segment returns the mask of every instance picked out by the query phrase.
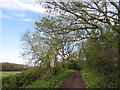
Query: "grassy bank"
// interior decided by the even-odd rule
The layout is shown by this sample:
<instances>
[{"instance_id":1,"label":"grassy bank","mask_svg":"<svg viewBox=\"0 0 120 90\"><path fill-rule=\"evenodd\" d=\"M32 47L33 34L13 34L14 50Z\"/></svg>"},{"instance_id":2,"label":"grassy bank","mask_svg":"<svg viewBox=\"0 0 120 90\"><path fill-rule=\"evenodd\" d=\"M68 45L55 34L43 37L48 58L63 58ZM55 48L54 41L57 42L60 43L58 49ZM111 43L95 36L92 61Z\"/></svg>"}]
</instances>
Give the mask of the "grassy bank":
<instances>
[{"instance_id":1,"label":"grassy bank","mask_svg":"<svg viewBox=\"0 0 120 90\"><path fill-rule=\"evenodd\" d=\"M29 68L28 70L24 71L23 72L19 74L13 75L11 77L3 78L2 81L2 85L4 89L13 88L56 88L60 86L63 80L67 78L74 70L60 70L58 73L54 74L51 73L51 70L46 69L48 70L44 69L46 68L35 67L31 68L33 67Z\"/></svg>"},{"instance_id":2,"label":"grassy bank","mask_svg":"<svg viewBox=\"0 0 120 90\"><path fill-rule=\"evenodd\" d=\"M107 74L105 75L101 73L96 72L98 71L93 70L89 70L85 69L87 70L81 70L81 72L80 72L82 76L84 81L85 81L86 88L117 88L118 86L117 78L117 74L115 73Z\"/></svg>"},{"instance_id":3,"label":"grassy bank","mask_svg":"<svg viewBox=\"0 0 120 90\"><path fill-rule=\"evenodd\" d=\"M12 77L2 78L2 86L4 89L13 88L19 88L27 85L33 82L38 78L40 77L40 72L42 75L42 72L40 71L43 71L38 68L40 67L36 67L32 68L29 68L29 70L24 71L21 73L14 75L10 76Z\"/></svg>"},{"instance_id":4,"label":"grassy bank","mask_svg":"<svg viewBox=\"0 0 120 90\"><path fill-rule=\"evenodd\" d=\"M54 75L45 75L40 78L34 82L30 85L26 86L26 88L58 88L62 83L74 70L65 70L61 72L53 76Z\"/></svg>"}]
</instances>

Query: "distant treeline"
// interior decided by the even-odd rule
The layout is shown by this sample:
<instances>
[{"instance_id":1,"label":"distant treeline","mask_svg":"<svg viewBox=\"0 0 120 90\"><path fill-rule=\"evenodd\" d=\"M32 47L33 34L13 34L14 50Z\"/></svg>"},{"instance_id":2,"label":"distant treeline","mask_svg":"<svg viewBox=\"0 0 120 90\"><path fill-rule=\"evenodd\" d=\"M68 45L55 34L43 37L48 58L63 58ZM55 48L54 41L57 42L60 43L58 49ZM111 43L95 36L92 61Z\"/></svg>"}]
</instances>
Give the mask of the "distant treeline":
<instances>
[{"instance_id":1,"label":"distant treeline","mask_svg":"<svg viewBox=\"0 0 120 90\"><path fill-rule=\"evenodd\" d=\"M26 65L19 64L11 63L5 62L7 63L0 63L0 71L21 71L27 69L28 66Z\"/></svg>"}]
</instances>

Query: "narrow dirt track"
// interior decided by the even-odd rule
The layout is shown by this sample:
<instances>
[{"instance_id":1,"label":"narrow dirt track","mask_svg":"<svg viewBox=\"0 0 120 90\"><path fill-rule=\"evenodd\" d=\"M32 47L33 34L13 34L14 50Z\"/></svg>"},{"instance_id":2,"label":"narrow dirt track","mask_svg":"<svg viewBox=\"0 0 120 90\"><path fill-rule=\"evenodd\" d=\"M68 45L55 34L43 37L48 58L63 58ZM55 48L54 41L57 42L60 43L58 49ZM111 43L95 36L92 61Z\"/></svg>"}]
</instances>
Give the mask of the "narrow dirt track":
<instances>
[{"instance_id":1,"label":"narrow dirt track","mask_svg":"<svg viewBox=\"0 0 120 90\"><path fill-rule=\"evenodd\" d=\"M82 78L82 77L79 72L73 72L62 84L60 87L61 88L85 88L84 82Z\"/></svg>"}]
</instances>

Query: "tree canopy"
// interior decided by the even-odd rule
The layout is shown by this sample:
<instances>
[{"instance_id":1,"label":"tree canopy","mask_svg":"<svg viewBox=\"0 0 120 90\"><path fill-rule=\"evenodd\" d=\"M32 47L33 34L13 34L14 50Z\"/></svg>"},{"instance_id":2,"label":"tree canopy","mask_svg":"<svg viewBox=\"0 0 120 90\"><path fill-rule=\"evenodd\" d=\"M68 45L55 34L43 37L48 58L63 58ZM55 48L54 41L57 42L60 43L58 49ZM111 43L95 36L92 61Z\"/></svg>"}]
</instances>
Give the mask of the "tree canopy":
<instances>
[{"instance_id":1,"label":"tree canopy","mask_svg":"<svg viewBox=\"0 0 120 90\"><path fill-rule=\"evenodd\" d=\"M46 68L52 68L53 73L57 72L58 68L62 68L65 69L69 67L68 65L75 65L79 64L85 68L94 69L101 73L106 74L115 73L117 72L118 60L118 42L120 23L120 11L119 2L112 1L112 2L108 1L108 2L101 1L97 2L57 2L59 1L40 3L42 2L38 1L44 8L46 8L51 15L46 16L48 17L43 17L40 21L36 21L35 24L35 31L33 32L27 32L23 35L22 40L23 40L25 45L24 48L25 52L23 52L23 56L25 56L29 58L34 64L34 65L38 65ZM77 64L73 63L75 61Z\"/></svg>"}]
</instances>

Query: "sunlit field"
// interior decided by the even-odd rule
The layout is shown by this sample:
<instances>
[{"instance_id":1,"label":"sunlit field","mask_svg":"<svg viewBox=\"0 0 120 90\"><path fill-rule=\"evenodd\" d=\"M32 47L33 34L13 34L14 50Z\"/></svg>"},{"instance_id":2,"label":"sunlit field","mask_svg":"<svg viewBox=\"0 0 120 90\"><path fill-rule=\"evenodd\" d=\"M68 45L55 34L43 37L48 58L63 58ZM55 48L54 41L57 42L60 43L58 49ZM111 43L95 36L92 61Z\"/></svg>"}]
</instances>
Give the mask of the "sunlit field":
<instances>
[{"instance_id":1,"label":"sunlit field","mask_svg":"<svg viewBox=\"0 0 120 90\"><path fill-rule=\"evenodd\" d=\"M22 72L18 71L9 71L7 72L0 72L0 77L4 78L9 77L15 75Z\"/></svg>"}]
</instances>

